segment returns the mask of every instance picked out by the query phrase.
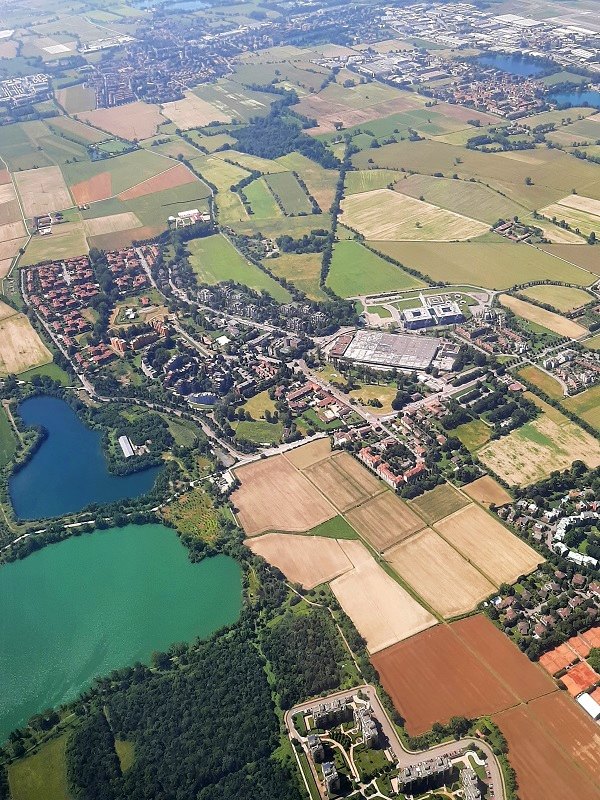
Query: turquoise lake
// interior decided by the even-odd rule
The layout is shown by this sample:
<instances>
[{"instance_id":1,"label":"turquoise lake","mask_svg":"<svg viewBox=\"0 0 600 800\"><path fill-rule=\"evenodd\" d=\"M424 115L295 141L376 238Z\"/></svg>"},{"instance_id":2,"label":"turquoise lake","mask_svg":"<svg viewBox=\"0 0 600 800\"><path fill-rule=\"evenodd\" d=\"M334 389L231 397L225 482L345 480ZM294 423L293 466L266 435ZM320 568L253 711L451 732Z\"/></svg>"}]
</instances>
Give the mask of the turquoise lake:
<instances>
[{"instance_id":1,"label":"turquoise lake","mask_svg":"<svg viewBox=\"0 0 600 800\"><path fill-rule=\"evenodd\" d=\"M231 558L220 555L193 565L174 531L159 524L98 531L45 547L25 559L0 567L0 742L34 714L74 699L94 678L139 661L148 663L153 650L166 650L172 643L207 637L216 630L237 620L242 602L240 566Z\"/></svg>"},{"instance_id":2,"label":"turquoise lake","mask_svg":"<svg viewBox=\"0 0 600 800\"><path fill-rule=\"evenodd\" d=\"M86 427L71 406L63 400L48 396L38 396L27 399L19 405L18 412L27 426L43 426L49 434L26 465L11 477L9 483L10 498L17 517L24 520L31 520L64 515L80 511L92 503L103 504L122 499L139 497L151 490L160 467L150 468L125 476L112 475L108 470L108 464L102 449L100 432Z\"/></svg>"}]
</instances>

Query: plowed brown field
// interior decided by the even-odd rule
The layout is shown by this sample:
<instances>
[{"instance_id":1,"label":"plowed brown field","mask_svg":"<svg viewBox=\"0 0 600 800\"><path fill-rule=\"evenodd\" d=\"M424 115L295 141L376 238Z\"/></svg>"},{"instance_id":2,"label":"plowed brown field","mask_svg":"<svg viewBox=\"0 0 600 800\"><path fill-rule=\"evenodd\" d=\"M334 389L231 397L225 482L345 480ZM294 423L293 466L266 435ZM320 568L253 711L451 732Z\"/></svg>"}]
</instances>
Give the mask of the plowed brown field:
<instances>
[{"instance_id":1,"label":"plowed brown field","mask_svg":"<svg viewBox=\"0 0 600 800\"><path fill-rule=\"evenodd\" d=\"M78 205L82 205L112 197L112 180L110 172L103 172L89 179L71 186L71 192L75 201Z\"/></svg>"},{"instance_id":2,"label":"plowed brown field","mask_svg":"<svg viewBox=\"0 0 600 800\"><path fill-rule=\"evenodd\" d=\"M195 182L199 179L183 165L178 165L136 185L117 196L122 201L130 200L169 189Z\"/></svg>"}]
</instances>

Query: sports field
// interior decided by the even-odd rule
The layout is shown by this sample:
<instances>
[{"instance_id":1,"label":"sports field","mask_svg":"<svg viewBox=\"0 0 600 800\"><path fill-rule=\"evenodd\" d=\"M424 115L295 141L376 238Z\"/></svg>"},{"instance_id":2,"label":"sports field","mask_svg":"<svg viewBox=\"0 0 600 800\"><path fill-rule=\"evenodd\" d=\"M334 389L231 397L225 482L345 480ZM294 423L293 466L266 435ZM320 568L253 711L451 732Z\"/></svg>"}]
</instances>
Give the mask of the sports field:
<instances>
[{"instance_id":1,"label":"sports field","mask_svg":"<svg viewBox=\"0 0 600 800\"><path fill-rule=\"evenodd\" d=\"M421 515L428 524L432 524L469 504L469 500L457 490L450 483L445 483L421 495L414 500L409 501L409 505Z\"/></svg>"},{"instance_id":2,"label":"sports field","mask_svg":"<svg viewBox=\"0 0 600 800\"><path fill-rule=\"evenodd\" d=\"M474 500L484 505L492 505L500 506L508 503L512 501L511 495L494 479L490 475L485 475L464 487L463 491Z\"/></svg>"},{"instance_id":3,"label":"sports field","mask_svg":"<svg viewBox=\"0 0 600 800\"><path fill-rule=\"evenodd\" d=\"M571 397L565 398L562 403L564 407L578 416L600 431L600 384Z\"/></svg>"},{"instance_id":4,"label":"sports field","mask_svg":"<svg viewBox=\"0 0 600 800\"><path fill-rule=\"evenodd\" d=\"M499 298L500 303L522 318L546 328L558 334L558 335L576 339L588 333L587 329L573 321L535 305L529 303L518 298L503 294Z\"/></svg>"},{"instance_id":5,"label":"sports field","mask_svg":"<svg viewBox=\"0 0 600 800\"><path fill-rule=\"evenodd\" d=\"M445 723L454 715L476 718L497 712L557 690L552 680L541 668L529 661L507 637L481 614L449 625L439 625L375 655L372 662L380 675L382 683L405 722L409 735L419 735L429 730L435 721Z\"/></svg>"},{"instance_id":6,"label":"sports field","mask_svg":"<svg viewBox=\"0 0 600 800\"><path fill-rule=\"evenodd\" d=\"M279 172L266 175L264 179L267 185L275 198L279 200L288 215L310 214L312 210L312 205L309 200L307 195L292 172Z\"/></svg>"},{"instance_id":7,"label":"sports field","mask_svg":"<svg viewBox=\"0 0 600 800\"><path fill-rule=\"evenodd\" d=\"M527 396L544 411L538 418L505 436L487 445L478 452L478 458L510 485L525 486L548 477L555 470L563 470L570 467L574 460L582 460L589 468L600 466L600 443L593 437L554 408L546 404L534 395L527 392Z\"/></svg>"},{"instance_id":8,"label":"sports field","mask_svg":"<svg viewBox=\"0 0 600 800\"><path fill-rule=\"evenodd\" d=\"M241 467L235 472L242 485L232 495L233 506L239 510L237 516L247 535L251 536L268 531L306 531L337 515L336 510L304 476L284 456L277 456Z\"/></svg>"},{"instance_id":9,"label":"sports field","mask_svg":"<svg viewBox=\"0 0 600 800\"><path fill-rule=\"evenodd\" d=\"M458 552L430 528L426 528L386 552L385 558L402 578L409 585L438 613L445 618L451 618L471 611L483 600L494 592L496 587Z\"/></svg>"},{"instance_id":10,"label":"sports field","mask_svg":"<svg viewBox=\"0 0 600 800\"><path fill-rule=\"evenodd\" d=\"M434 524L435 528L447 541L496 585L515 582L519 576L532 572L544 559L507 529L494 517L476 505L472 504Z\"/></svg>"},{"instance_id":11,"label":"sports field","mask_svg":"<svg viewBox=\"0 0 600 800\"><path fill-rule=\"evenodd\" d=\"M382 241L386 240L399 241L442 241L465 240L478 237L489 230L489 225L466 217L389 189L377 189L349 196L342 201L343 223L362 234L368 240Z\"/></svg>"},{"instance_id":12,"label":"sports field","mask_svg":"<svg viewBox=\"0 0 600 800\"><path fill-rule=\"evenodd\" d=\"M405 272L401 268L382 259L359 243L352 240L341 240L334 245L333 256L326 284L341 297L351 297L359 295L374 294L391 291L423 287L423 282Z\"/></svg>"},{"instance_id":13,"label":"sports field","mask_svg":"<svg viewBox=\"0 0 600 800\"><path fill-rule=\"evenodd\" d=\"M0 303L0 375L18 374L32 368L52 361L52 355L43 343L27 317L4 303Z\"/></svg>"},{"instance_id":14,"label":"sports field","mask_svg":"<svg viewBox=\"0 0 600 800\"><path fill-rule=\"evenodd\" d=\"M382 552L407 538L425 526L424 522L401 500L392 491L386 491L349 511L346 516L351 525L378 551Z\"/></svg>"},{"instance_id":15,"label":"sports field","mask_svg":"<svg viewBox=\"0 0 600 800\"><path fill-rule=\"evenodd\" d=\"M435 280L461 284L467 284L500 290L528 281L549 279L559 281L565 281L586 287L595 280L594 274L550 255L542 250L526 245L507 242L399 242L381 241L370 243L376 250L389 255L409 267L419 271ZM565 247L579 251L594 249L571 245L555 245L554 248ZM600 273L600 266L596 265L596 270ZM553 246L545 246L548 251Z\"/></svg>"},{"instance_id":16,"label":"sports field","mask_svg":"<svg viewBox=\"0 0 600 800\"><path fill-rule=\"evenodd\" d=\"M352 456L345 453L335 454L315 464L304 469L303 473L328 500L342 513L374 496L384 490L384 485Z\"/></svg>"},{"instance_id":17,"label":"sports field","mask_svg":"<svg viewBox=\"0 0 600 800\"><path fill-rule=\"evenodd\" d=\"M59 167L55 166L39 168L15 173L17 188L23 204L26 216L31 217L46 214L52 211L61 211L72 206L73 202L70 195Z\"/></svg>"},{"instance_id":18,"label":"sports field","mask_svg":"<svg viewBox=\"0 0 600 800\"><path fill-rule=\"evenodd\" d=\"M227 239L221 233L203 238L191 240L187 244L190 254L190 263L200 282L214 284L227 280L232 280L245 285L257 291L266 291L275 299L280 302L290 302L290 296L287 291L269 276L257 267L246 261Z\"/></svg>"},{"instance_id":19,"label":"sports field","mask_svg":"<svg viewBox=\"0 0 600 800\"><path fill-rule=\"evenodd\" d=\"M117 137L131 141L146 139L156 134L158 128L164 121L157 106L140 101L111 108L102 108L91 111L85 111L78 113L75 117L95 127L108 132Z\"/></svg>"},{"instance_id":20,"label":"sports field","mask_svg":"<svg viewBox=\"0 0 600 800\"><path fill-rule=\"evenodd\" d=\"M269 533L247 539L245 543L254 553L261 556L269 563L279 568L290 582L301 584L306 590L329 581L352 569L353 565L336 539L317 536L298 535L287 533Z\"/></svg>"},{"instance_id":21,"label":"sports field","mask_svg":"<svg viewBox=\"0 0 600 800\"><path fill-rule=\"evenodd\" d=\"M343 541L339 544L353 563L354 568L334 580L331 584L331 588L344 611L352 620L356 628L366 641L369 652L374 653L412 636L435 624L435 618L412 598L405 590L378 565L361 542Z\"/></svg>"},{"instance_id":22,"label":"sports field","mask_svg":"<svg viewBox=\"0 0 600 800\"><path fill-rule=\"evenodd\" d=\"M591 302L594 298L587 292L577 288L547 284L542 284L521 290L520 293L526 297L552 306L558 310L565 313Z\"/></svg>"}]
</instances>

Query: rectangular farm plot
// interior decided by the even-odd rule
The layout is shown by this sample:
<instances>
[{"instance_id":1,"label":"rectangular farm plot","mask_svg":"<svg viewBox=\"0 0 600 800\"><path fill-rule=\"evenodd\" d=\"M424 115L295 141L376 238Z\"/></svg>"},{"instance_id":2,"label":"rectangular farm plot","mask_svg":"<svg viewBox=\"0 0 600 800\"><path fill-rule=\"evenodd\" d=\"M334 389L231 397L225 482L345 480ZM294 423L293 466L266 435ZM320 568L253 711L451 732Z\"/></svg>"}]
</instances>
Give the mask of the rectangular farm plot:
<instances>
[{"instance_id":1,"label":"rectangular farm plot","mask_svg":"<svg viewBox=\"0 0 600 800\"><path fill-rule=\"evenodd\" d=\"M488 505L502 506L512 501L510 494L496 481L490 475L485 475L464 487L465 493L474 500L484 505Z\"/></svg>"},{"instance_id":2,"label":"rectangular farm plot","mask_svg":"<svg viewBox=\"0 0 600 800\"><path fill-rule=\"evenodd\" d=\"M489 514L478 506L471 505L436 523L435 528L449 543L497 585L505 582L512 583L521 575L527 574L534 570L544 559L527 545L520 540Z\"/></svg>"},{"instance_id":3,"label":"rectangular farm plot","mask_svg":"<svg viewBox=\"0 0 600 800\"><path fill-rule=\"evenodd\" d=\"M384 490L384 485L381 483L347 453L340 453L306 468L303 472L339 511L344 512L371 497L375 494Z\"/></svg>"},{"instance_id":4,"label":"rectangular farm plot","mask_svg":"<svg viewBox=\"0 0 600 800\"><path fill-rule=\"evenodd\" d=\"M108 132L116 136L130 141L146 139L154 135L159 127L164 121L157 106L140 101L124 105L108 108L100 108L92 111L82 112L75 116L95 127Z\"/></svg>"},{"instance_id":5,"label":"rectangular farm plot","mask_svg":"<svg viewBox=\"0 0 600 800\"><path fill-rule=\"evenodd\" d=\"M444 241L465 240L482 235L489 230L489 225L388 189L380 189L349 196L342 201L342 222L362 234L367 240L418 241Z\"/></svg>"},{"instance_id":6,"label":"rectangular farm plot","mask_svg":"<svg viewBox=\"0 0 600 800\"><path fill-rule=\"evenodd\" d=\"M248 539L244 542L254 553L261 556L269 563L281 570L290 581L301 584L305 589L310 589L320 584L330 581L353 568L352 563L341 547L337 540L318 536L297 535L286 533L270 533Z\"/></svg>"},{"instance_id":7,"label":"rectangular farm plot","mask_svg":"<svg viewBox=\"0 0 600 800\"><path fill-rule=\"evenodd\" d=\"M52 355L44 344L26 316L20 313L13 312L11 315L5 316L0 320L0 375L17 374L52 361Z\"/></svg>"},{"instance_id":8,"label":"rectangular farm plot","mask_svg":"<svg viewBox=\"0 0 600 800\"><path fill-rule=\"evenodd\" d=\"M166 103L162 107L162 114L174 123L181 130L205 126L212 122L231 122L232 116L216 106L202 99L192 92L186 92L184 99Z\"/></svg>"},{"instance_id":9,"label":"rectangular farm plot","mask_svg":"<svg viewBox=\"0 0 600 800\"><path fill-rule=\"evenodd\" d=\"M550 219L555 218L559 221L564 220L573 228L578 228L585 236L589 235L592 231L596 232L600 226L600 200L577 195L570 195L542 209L540 213Z\"/></svg>"},{"instance_id":10,"label":"rectangular farm plot","mask_svg":"<svg viewBox=\"0 0 600 800\"><path fill-rule=\"evenodd\" d=\"M297 470L282 456L275 456L242 467L235 472L242 485L233 493L232 500L238 511L238 518L247 535L251 536L268 531L307 531L335 516L336 511L302 474Z\"/></svg>"},{"instance_id":11,"label":"rectangular farm plot","mask_svg":"<svg viewBox=\"0 0 600 800\"><path fill-rule=\"evenodd\" d=\"M378 565L362 544L355 542L344 542L342 547L352 546L351 557L358 566L331 582L331 588L345 612L352 620L361 635L365 638L369 652L374 653L424 630L435 624L437 620L414 599ZM362 558L353 551L360 547L364 554Z\"/></svg>"},{"instance_id":12,"label":"rectangular farm plot","mask_svg":"<svg viewBox=\"0 0 600 800\"><path fill-rule=\"evenodd\" d=\"M302 470L321 460L331 455L331 443L327 436L286 452L285 457L289 461L297 468Z\"/></svg>"},{"instance_id":13,"label":"rectangular farm plot","mask_svg":"<svg viewBox=\"0 0 600 800\"><path fill-rule=\"evenodd\" d=\"M60 211L71 207L73 203L60 168L56 166L50 166L15 173L15 178L20 196L24 207L25 213L28 217L43 215L53 211Z\"/></svg>"},{"instance_id":14,"label":"rectangular farm plot","mask_svg":"<svg viewBox=\"0 0 600 800\"><path fill-rule=\"evenodd\" d=\"M87 219L84 223L87 236L95 236L113 233L132 229L142 227L142 224L136 215L131 212L126 212L122 213L100 217L93 219Z\"/></svg>"},{"instance_id":15,"label":"rectangular farm plot","mask_svg":"<svg viewBox=\"0 0 600 800\"><path fill-rule=\"evenodd\" d=\"M518 298L502 294L499 298L500 303L508 308L516 314L521 317L544 327L558 334L558 335L576 339L588 333L588 330L581 325L573 321L535 305L529 303Z\"/></svg>"},{"instance_id":16,"label":"rectangular farm plot","mask_svg":"<svg viewBox=\"0 0 600 800\"><path fill-rule=\"evenodd\" d=\"M306 193L292 172L280 172L266 175L264 179L277 202L281 204L288 215L309 214L312 212L312 205Z\"/></svg>"},{"instance_id":17,"label":"rectangular farm plot","mask_svg":"<svg viewBox=\"0 0 600 800\"><path fill-rule=\"evenodd\" d=\"M468 505L470 501L450 484L445 483L423 494L414 500L410 502L410 506L416 510L425 520L429 524L434 523L443 518Z\"/></svg>"},{"instance_id":18,"label":"rectangular farm plot","mask_svg":"<svg viewBox=\"0 0 600 800\"><path fill-rule=\"evenodd\" d=\"M177 165L123 192L119 196L120 200L125 201L141 197L163 191L169 189L177 188L190 183L198 182L197 177L183 165Z\"/></svg>"},{"instance_id":19,"label":"rectangular farm plot","mask_svg":"<svg viewBox=\"0 0 600 800\"><path fill-rule=\"evenodd\" d=\"M350 511L346 515L349 522L377 551L382 552L405 539L424 527L424 522L402 501L390 491L386 491Z\"/></svg>"},{"instance_id":20,"label":"rectangular farm plot","mask_svg":"<svg viewBox=\"0 0 600 800\"><path fill-rule=\"evenodd\" d=\"M445 618L449 618L472 611L481 601L493 593L495 589L494 585L469 563L460 554L435 532L428 528L415 534L400 544L386 552L385 558L399 575L436 611Z\"/></svg>"}]
</instances>

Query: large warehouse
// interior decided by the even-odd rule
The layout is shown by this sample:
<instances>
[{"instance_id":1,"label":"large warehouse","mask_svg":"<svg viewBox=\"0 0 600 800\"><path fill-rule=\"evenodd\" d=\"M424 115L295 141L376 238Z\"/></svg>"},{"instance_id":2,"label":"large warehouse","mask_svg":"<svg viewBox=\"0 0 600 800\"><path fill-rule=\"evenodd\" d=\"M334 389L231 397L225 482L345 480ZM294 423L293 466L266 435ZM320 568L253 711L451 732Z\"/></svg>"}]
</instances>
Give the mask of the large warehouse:
<instances>
[{"instance_id":1,"label":"large warehouse","mask_svg":"<svg viewBox=\"0 0 600 800\"><path fill-rule=\"evenodd\" d=\"M380 367L419 370L425 370L431 365L442 343L441 339L417 335L384 333L380 331L362 330L357 332L351 337L347 335L339 338L328 355L333 362L343 360Z\"/></svg>"}]
</instances>

